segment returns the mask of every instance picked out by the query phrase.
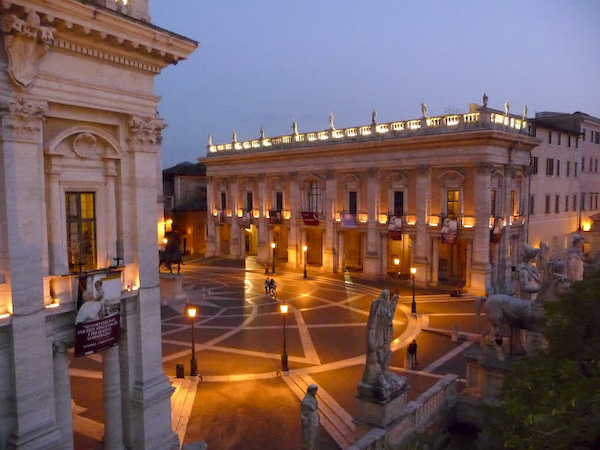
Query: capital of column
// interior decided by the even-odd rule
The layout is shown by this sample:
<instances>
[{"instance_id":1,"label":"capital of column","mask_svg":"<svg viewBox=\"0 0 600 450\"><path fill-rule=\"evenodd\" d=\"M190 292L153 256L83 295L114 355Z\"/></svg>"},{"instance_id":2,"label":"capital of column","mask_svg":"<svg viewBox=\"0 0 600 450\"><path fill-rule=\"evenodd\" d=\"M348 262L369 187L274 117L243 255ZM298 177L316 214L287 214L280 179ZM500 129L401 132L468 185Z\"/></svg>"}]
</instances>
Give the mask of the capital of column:
<instances>
[{"instance_id":1,"label":"capital of column","mask_svg":"<svg viewBox=\"0 0 600 450\"><path fill-rule=\"evenodd\" d=\"M156 152L162 141L162 131L166 126L161 118L157 117L147 117L131 116L128 124L129 124L131 135L129 140L134 150L137 151Z\"/></svg>"},{"instance_id":2,"label":"capital of column","mask_svg":"<svg viewBox=\"0 0 600 450\"><path fill-rule=\"evenodd\" d=\"M61 341L56 341L52 343L53 349L53 353L55 356L58 355L67 355L70 344L68 341L64 340L59 340Z\"/></svg>"},{"instance_id":3,"label":"capital of column","mask_svg":"<svg viewBox=\"0 0 600 450\"><path fill-rule=\"evenodd\" d=\"M370 178L376 178L379 176L380 172L379 168L377 167L369 167L368 170L368 174Z\"/></svg>"},{"instance_id":4,"label":"capital of column","mask_svg":"<svg viewBox=\"0 0 600 450\"><path fill-rule=\"evenodd\" d=\"M475 164L476 173L482 175L491 175L492 171L494 170L494 166L493 163L487 162L479 162Z\"/></svg>"},{"instance_id":5,"label":"capital of column","mask_svg":"<svg viewBox=\"0 0 600 450\"><path fill-rule=\"evenodd\" d=\"M45 173L50 176L60 178L62 171L62 165L60 161L60 156L53 155L52 157L46 159L45 169Z\"/></svg>"},{"instance_id":6,"label":"capital of column","mask_svg":"<svg viewBox=\"0 0 600 450\"><path fill-rule=\"evenodd\" d=\"M421 164L417 166L417 171L418 175L423 176L428 175L430 168L430 166L426 164Z\"/></svg>"},{"instance_id":7,"label":"capital of column","mask_svg":"<svg viewBox=\"0 0 600 450\"><path fill-rule=\"evenodd\" d=\"M48 104L45 102L34 101L26 97L20 97L14 100L10 100L4 99L0 100L0 116L2 128L2 135L5 140L16 140L37 141L42 128L42 123L45 115L48 109Z\"/></svg>"},{"instance_id":8,"label":"capital of column","mask_svg":"<svg viewBox=\"0 0 600 450\"><path fill-rule=\"evenodd\" d=\"M104 172L105 176L110 177L116 177L117 175L117 168L116 161L115 161L111 159L106 159L105 161L104 168Z\"/></svg>"}]
</instances>

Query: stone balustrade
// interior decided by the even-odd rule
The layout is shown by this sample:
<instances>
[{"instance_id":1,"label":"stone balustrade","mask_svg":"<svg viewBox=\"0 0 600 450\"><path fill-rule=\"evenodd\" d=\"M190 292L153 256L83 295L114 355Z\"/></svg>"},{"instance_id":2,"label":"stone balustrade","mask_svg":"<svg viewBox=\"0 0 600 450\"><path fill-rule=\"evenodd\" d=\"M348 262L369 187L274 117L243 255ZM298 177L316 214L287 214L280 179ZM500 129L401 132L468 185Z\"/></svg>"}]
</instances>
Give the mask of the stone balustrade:
<instances>
[{"instance_id":1,"label":"stone balustrade","mask_svg":"<svg viewBox=\"0 0 600 450\"><path fill-rule=\"evenodd\" d=\"M527 134L527 121L520 117L493 112L489 110L482 110L482 112L474 112L462 114L455 114L402 121L323 131L303 133L273 137L266 137L240 142L234 142L207 146L209 156L222 152L236 150L240 151L299 145L313 145L329 141L341 141L358 138L369 139L393 138L412 135L416 132L423 134L445 133L463 131L475 128L479 129L486 128L492 129L501 128L507 131L522 134Z\"/></svg>"}]
</instances>

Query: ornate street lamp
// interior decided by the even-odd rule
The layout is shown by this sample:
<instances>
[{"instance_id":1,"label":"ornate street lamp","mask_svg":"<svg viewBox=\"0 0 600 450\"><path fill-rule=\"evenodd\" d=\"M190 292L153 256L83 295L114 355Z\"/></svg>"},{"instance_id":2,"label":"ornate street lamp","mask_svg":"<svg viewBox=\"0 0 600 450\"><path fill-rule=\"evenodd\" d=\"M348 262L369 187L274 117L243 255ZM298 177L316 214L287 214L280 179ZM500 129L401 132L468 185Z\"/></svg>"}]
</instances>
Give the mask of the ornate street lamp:
<instances>
[{"instance_id":1,"label":"ornate street lamp","mask_svg":"<svg viewBox=\"0 0 600 450\"><path fill-rule=\"evenodd\" d=\"M197 376L198 373L197 368L197 364L195 356L195 347L194 330L194 326L195 318L197 314L197 308L191 304L186 307L187 314L191 320L191 331L192 347L190 375L192 377Z\"/></svg>"},{"instance_id":2,"label":"ornate street lamp","mask_svg":"<svg viewBox=\"0 0 600 450\"><path fill-rule=\"evenodd\" d=\"M288 310L288 305L285 303L280 303L280 312L282 313L283 321L283 351L281 357L281 368L282 372L288 372L288 359L286 341L286 317Z\"/></svg>"},{"instance_id":3,"label":"ornate street lamp","mask_svg":"<svg viewBox=\"0 0 600 450\"><path fill-rule=\"evenodd\" d=\"M304 267L304 279L307 279L307 252L308 248L305 244L302 249L303 249Z\"/></svg>"},{"instance_id":4,"label":"ornate street lamp","mask_svg":"<svg viewBox=\"0 0 600 450\"><path fill-rule=\"evenodd\" d=\"M275 242L273 242L271 243L272 253L272 273L275 273L275 252L276 246Z\"/></svg>"},{"instance_id":5,"label":"ornate street lamp","mask_svg":"<svg viewBox=\"0 0 600 450\"><path fill-rule=\"evenodd\" d=\"M416 309L415 294L415 275L417 271L416 267L412 267L411 266L410 271L412 275L412 296L411 313L414 315L418 314L417 313Z\"/></svg>"}]
</instances>

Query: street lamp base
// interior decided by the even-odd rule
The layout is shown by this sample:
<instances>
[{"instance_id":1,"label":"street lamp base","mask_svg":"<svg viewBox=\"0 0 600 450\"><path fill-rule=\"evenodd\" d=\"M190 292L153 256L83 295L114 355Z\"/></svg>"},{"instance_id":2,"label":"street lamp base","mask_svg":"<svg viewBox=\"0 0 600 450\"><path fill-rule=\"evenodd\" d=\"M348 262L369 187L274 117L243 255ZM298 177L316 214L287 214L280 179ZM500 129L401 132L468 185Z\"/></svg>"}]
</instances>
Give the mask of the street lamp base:
<instances>
[{"instance_id":1,"label":"street lamp base","mask_svg":"<svg viewBox=\"0 0 600 450\"><path fill-rule=\"evenodd\" d=\"M197 360L196 362L195 358L191 360L190 376L192 376L193 377L198 375Z\"/></svg>"},{"instance_id":2,"label":"street lamp base","mask_svg":"<svg viewBox=\"0 0 600 450\"><path fill-rule=\"evenodd\" d=\"M284 352L281 356L281 366L282 372L287 372L289 371L288 364L288 355L285 353Z\"/></svg>"}]
</instances>

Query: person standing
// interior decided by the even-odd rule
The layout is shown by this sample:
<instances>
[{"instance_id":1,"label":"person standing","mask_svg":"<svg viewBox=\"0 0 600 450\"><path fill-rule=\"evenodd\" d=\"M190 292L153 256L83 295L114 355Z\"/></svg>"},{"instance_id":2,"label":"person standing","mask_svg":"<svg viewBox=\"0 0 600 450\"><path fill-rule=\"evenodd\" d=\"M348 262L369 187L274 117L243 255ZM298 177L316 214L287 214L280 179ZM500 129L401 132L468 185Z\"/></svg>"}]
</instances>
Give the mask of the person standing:
<instances>
[{"instance_id":1,"label":"person standing","mask_svg":"<svg viewBox=\"0 0 600 450\"><path fill-rule=\"evenodd\" d=\"M417 357L417 343L415 339L413 339L413 341L409 344L407 349L408 357L408 364L410 368L410 369L414 369L418 366Z\"/></svg>"},{"instance_id":2,"label":"person standing","mask_svg":"<svg viewBox=\"0 0 600 450\"><path fill-rule=\"evenodd\" d=\"M265 289L265 293L268 294L270 290L271 280L267 277L264 284Z\"/></svg>"}]
</instances>

